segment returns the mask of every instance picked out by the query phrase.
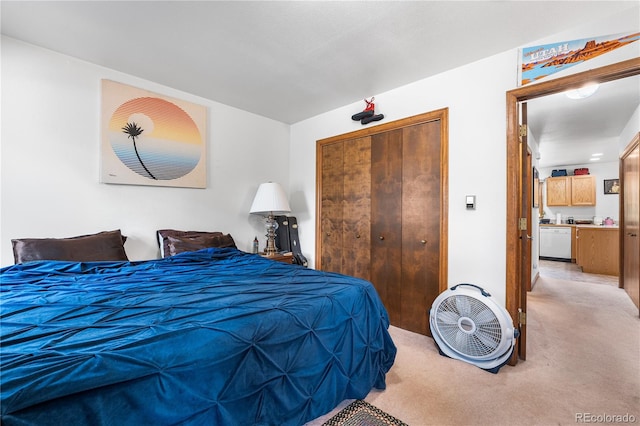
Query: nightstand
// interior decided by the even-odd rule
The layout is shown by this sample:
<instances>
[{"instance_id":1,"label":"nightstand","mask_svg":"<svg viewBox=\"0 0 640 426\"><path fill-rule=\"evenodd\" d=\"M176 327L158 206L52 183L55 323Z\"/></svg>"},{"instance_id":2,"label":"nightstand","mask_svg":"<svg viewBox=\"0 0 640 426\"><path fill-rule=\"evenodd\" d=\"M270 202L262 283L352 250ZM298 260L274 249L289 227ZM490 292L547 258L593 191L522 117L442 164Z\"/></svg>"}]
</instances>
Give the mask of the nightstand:
<instances>
[{"instance_id":1,"label":"nightstand","mask_svg":"<svg viewBox=\"0 0 640 426\"><path fill-rule=\"evenodd\" d=\"M293 264L293 254L292 252L289 252L285 253L278 253L272 256L268 256L264 253L260 253L261 256L265 258L289 264Z\"/></svg>"}]
</instances>

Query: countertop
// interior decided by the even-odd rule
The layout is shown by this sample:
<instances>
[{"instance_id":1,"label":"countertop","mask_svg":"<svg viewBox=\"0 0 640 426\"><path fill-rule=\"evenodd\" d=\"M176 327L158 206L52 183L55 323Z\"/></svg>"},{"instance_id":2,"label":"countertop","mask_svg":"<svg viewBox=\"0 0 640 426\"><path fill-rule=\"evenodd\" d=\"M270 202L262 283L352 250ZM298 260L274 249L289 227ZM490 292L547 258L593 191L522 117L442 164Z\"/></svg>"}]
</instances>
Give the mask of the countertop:
<instances>
[{"instance_id":1,"label":"countertop","mask_svg":"<svg viewBox=\"0 0 640 426\"><path fill-rule=\"evenodd\" d=\"M566 227L587 228L610 229L619 229L619 226L617 224L613 225L603 225L583 224L540 224L540 227Z\"/></svg>"}]
</instances>

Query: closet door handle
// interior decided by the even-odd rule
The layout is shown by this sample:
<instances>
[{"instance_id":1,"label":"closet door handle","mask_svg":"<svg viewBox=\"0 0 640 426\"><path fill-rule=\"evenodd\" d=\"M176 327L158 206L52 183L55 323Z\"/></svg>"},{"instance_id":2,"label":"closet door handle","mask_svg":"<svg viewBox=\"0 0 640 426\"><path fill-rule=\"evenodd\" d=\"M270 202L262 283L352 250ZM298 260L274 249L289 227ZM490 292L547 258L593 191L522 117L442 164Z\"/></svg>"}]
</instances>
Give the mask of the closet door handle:
<instances>
[{"instance_id":1,"label":"closet door handle","mask_svg":"<svg viewBox=\"0 0 640 426\"><path fill-rule=\"evenodd\" d=\"M359 239L360 238L360 234L356 234L356 238Z\"/></svg>"},{"instance_id":2,"label":"closet door handle","mask_svg":"<svg viewBox=\"0 0 640 426\"><path fill-rule=\"evenodd\" d=\"M427 241L423 239L419 242L422 242L420 243L424 245L428 242Z\"/></svg>"},{"instance_id":3,"label":"closet door handle","mask_svg":"<svg viewBox=\"0 0 640 426\"><path fill-rule=\"evenodd\" d=\"M384 236L379 236L379 238L378 236L379 240L384 240Z\"/></svg>"}]
</instances>

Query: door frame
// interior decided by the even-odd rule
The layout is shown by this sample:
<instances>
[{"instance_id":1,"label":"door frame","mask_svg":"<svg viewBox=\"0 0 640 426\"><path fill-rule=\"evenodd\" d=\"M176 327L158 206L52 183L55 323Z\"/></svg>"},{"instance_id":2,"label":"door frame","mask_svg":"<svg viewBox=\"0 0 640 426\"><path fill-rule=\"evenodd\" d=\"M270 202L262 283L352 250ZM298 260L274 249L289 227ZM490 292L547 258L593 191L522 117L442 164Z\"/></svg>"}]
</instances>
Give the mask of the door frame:
<instances>
[{"instance_id":1,"label":"door frame","mask_svg":"<svg viewBox=\"0 0 640 426\"><path fill-rule=\"evenodd\" d=\"M614 64L586 71L569 76L514 89L506 92L507 123L506 136L507 153L506 182L506 297L505 306L515 324L520 324L520 316L518 312L524 286L521 281L523 276L522 269L527 259L522 259L519 225L519 218L524 217L521 204L522 172L520 159L518 103L521 102L578 88L587 83L603 83L640 74L640 58L634 58ZM509 361L510 366L517 364L520 347L516 347ZM516 340L516 346L521 343Z\"/></svg>"}]
</instances>

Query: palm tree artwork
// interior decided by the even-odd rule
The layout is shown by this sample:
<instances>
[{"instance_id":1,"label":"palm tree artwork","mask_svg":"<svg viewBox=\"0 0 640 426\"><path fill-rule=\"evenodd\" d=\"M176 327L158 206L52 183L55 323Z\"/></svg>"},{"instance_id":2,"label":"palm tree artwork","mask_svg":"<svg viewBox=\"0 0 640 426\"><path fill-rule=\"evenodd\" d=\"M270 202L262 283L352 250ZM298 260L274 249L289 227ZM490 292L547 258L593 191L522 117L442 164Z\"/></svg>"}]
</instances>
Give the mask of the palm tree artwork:
<instances>
[{"instance_id":1,"label":"palm tree artwork","mask_svg":"<svg viewBox=\"0 0 640 426\"><path fill-rule=\"evenodd\" d=\"M136 141L136 137L140 136L144 130L134 122L125 124L127 125L122 128L123 133L128 134L128 138L132 139L135 152L139 162L152 179L157 180L155 176L151 173L145 165L140 156L137 149Z\"/></svg>"}]
</instances>

